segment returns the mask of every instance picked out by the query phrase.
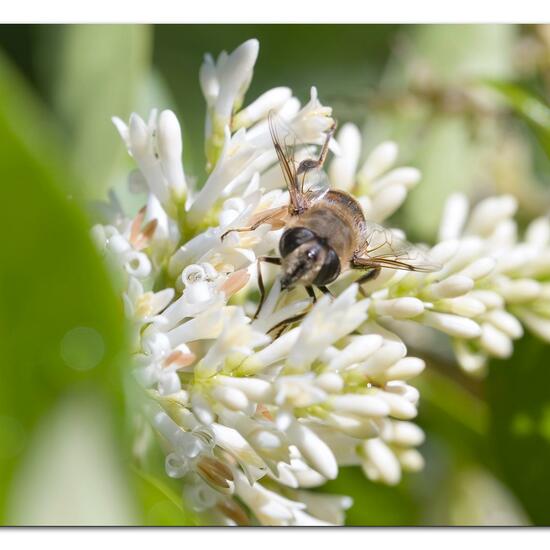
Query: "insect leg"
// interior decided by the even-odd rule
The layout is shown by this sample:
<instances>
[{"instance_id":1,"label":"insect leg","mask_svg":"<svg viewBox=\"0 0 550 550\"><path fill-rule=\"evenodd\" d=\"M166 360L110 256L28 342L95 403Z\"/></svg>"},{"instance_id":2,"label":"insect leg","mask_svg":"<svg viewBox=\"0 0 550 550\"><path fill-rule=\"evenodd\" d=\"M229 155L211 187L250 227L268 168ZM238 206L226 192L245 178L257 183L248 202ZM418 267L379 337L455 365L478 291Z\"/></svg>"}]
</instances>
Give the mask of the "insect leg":
<instances>
[{"instance_id":1,"label":"insect leg","mask_svg":"<svg viewBox=\"0 0 550 550\"><path fill-rule=\"evenodd\" d=\"M289 318L278 323L273 327L271 328L269 332L273 331L280 328L279 332L278 332L274 338L275 339L279 338L285 330L289 325L302 319L306 316L307 312L305 312Z\"/></svg>"},{"instance_id":2,"label":"insect leg","mask_svg":"<svg viewBox=\"0 0 550 550\"><path fill-rule=\"evenodd\" d=\"M276 257L261 256L257 258L257 266L258 284L260 292L260 298L258 306L256 311L253 317L253 320L257 318L260 312L264 302L265 298L265 290L261 268L261 263L259 262L265 261L263 262L279 265L281 264L281 258Z\"/></svg>"},{"instance_id":3,"label":"insect leg","mask_svg":"<svg viewBox=\"0 0 550 550\"><path fill-rule=\"evenodd\" d=\"M362 286L365 283L369 281L374 280L378 277L381 271L381 268L377 267L378 268L372 267L366 274L362 276L356 281L359 286L359 291L363 297L369 297L365 291Z\"/></svg>"},{"instance_id":4,"label":"insect leg","mask_svg":"<svg viewBox=\"0 0 550 550\"><path fill-rule=\"evenodd\" d=\"M381 266L374 260L366 258L362 258L354 257L351 262L351 266L353 269L368 270L363 276L356 280L359 286L359 290L362 295L366 297L367 296L362 287L363 284L369 281L375 280L379 275L381 271Z\"/></svg>"},{"instance_id":5,"label":"insect leg","mask_svg":"<svg viewBox=\"0 0 550 550\"><path fill-rule=\"evenodd\" d=\"M356 282L360 285L361 285L369 281L376 279L379 275L381 271L381 268L375 268L373 267L364 275L359 278Z\"/></svg>"},{"instance_id":6,"label":"insect leg","mask_svg":"<svg viewBox=\"0 0 550 550\"><path fill-rule=\"evenodd\" d=\"M322 285L317 287L324 293L322 294L326 294L334 298L334 296L330 290L329 290L327 286Z\"/></svg>"},{"instance_id":7,"label":"insect leg","mask_svg":"<svg viewBox=\"0 0 550 550\"><path fill-rule=\"evenodd\" d=\"M330 141L335 131L336 127L336 122L334 122L327 132L325 140L322 146L321 150L317 159L305 159L302 161L300 163L297 170L297 175L315 168L322 168L326 159L328 153Z\"/></svg>"},{"instance_id":8,"label":"insect leg","mask_svg":"<svg viewBox=\"0 0 550 550\"><path fill-rule=\"evenodd\" d=\"M246 232L253 231L263 224L268 223L272 220L275 222L277 217L282 216L280 215L288 211L288 206L286 206L270 209L253 222L250 226L230 229L220 236L222 242L228 234L232 232Z\"/></svg>"},{"instance_id":9,"label":"insect leg","mask_svg":"<svg viewBox=\"0 0 550 550\"><path fill-rule=\"evenodd\" d=\"M309 285L305 287L308 294L312 299L313 303L316 303L317 299L313 288L311 285Z\"/></svg>"}]
</instances>

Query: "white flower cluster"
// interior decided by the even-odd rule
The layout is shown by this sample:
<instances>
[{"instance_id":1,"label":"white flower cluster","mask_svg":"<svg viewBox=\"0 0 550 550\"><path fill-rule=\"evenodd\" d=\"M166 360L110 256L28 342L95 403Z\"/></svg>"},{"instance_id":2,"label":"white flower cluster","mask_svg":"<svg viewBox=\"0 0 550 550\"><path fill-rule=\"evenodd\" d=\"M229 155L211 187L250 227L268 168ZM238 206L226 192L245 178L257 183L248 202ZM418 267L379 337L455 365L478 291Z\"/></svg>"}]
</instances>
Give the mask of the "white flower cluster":
<instances>
[{"instance_id":1,"label":"white flower cluster","mask_svg":"<svg viewBox=\"0 0 550 550\"><path fill-rule=\"evenodd\" d=\"M441 233L442 241L431 253L444 266L438 274L385 271L364 286L367 297L345 275L334 284L336 298L325 295L313 305L302 289L282 293L279 284L272 284L258 318L253 319L257 258L276 250L281 230L265 224L250 232L225 234L230 229L252 225L264 211L286 205L288 200L267 125L267 114L273 109L306 144L321 144L333 121L330 108L322 106L313 87L310 101L302 107L289 88L274 88L241 109L258 52L258 41L250 39L230 54L222 53L216 62L208 55L199 76L207 103L206 146L209 174L200 190L188 187L181 162L182 142L178 121L171 111L153 112L147 123L134 113L127 124L113 119L140 172L131 178L148 188L148 203L135 217L92 230L99 245L125 276L124 305L135 330L136 376L152 397L146 412L166 452L166 475L184 479L185 500L216 524L315 525L341 524L351 499L308 490L337 477L339 466L360 465L370 479L390 484L399 482L402 471L417 471L424 463L416 448L425 436L411 420L416 416L419 393L407 382L425 368L423 360L408 356L404 343L384 326L384 319L411 319L455 335L462 364L473 371L484 354L502 356L509 352L509 340L520 335L522 329L507 308L538 332L548 337L548 290L536 279L548 265L548 222L538 221L529 229L526 244L516 244L510 219L514 206L510 198L493 199L476 207L463 231L466 209L463 198L452 198ZM413 168L391 168L397 156L397 146L387 142L376 149L357 173L361 144L358 129L346 124L330 148L341 151L328 170L334 185L357 194L369 218L380 222L395 211L421 176ZM280 324L305 312L305 317L281 333ZM265 278L277 282L277 269Z\"/></svg>"},{"instance_id":2,"label":"white flower cluster","mask_svg":"<svg viewBox=\"0 0 550 550\"><path fill-rule=\"evenodd\" d=\"M513 353L513 341L523 335L522 323L544 340L550 341L550 220L547 215L533 221L527 228L524 241L519 240L517 222L513 219L517 209L515 197L508 195L490 197L479 202L469 214L468 199L461 193L449 197L443 212L438 244L429 252L430 258L443 267L434 273L387 272L363 287L369 294L372 302L369 311L370 320L378 319L384 326L395 327L393 320L407 319L439 330L452 336L456 358L463 369L474 374L483 374L489 357L506 358ZM418 183L421 175L413 168L390 169L397 157L397 147L391 142L383 143L372 152L361 169L357 170L361 147L361 137L358 129L351 123L343 127L338 136L341 155L332 162L329 171L332 185L358 195L368 219L381 221L395 212L405 199L408 190Z\"/></svg>"}]
</instances>

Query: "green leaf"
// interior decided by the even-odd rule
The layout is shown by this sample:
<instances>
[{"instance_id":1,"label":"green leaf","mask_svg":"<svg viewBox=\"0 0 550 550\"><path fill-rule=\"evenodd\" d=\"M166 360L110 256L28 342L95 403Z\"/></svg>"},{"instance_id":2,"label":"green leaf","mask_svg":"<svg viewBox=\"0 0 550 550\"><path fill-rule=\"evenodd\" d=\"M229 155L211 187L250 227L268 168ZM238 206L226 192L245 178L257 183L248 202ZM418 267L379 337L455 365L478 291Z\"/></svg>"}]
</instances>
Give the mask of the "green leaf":
<instances>
[{"instance_id":1,"label":"green leaf","mask_svg":"<svg viewBox=\"0 0 550 550\"><path fill-rule=\"evenodd\" d=\"M118 176L123 180L126 169L126 152L111 121L111 117L117 115L125 120L136 107L141 92L145 86L151 59L152 33L148 25L70 25L47 29L44 35L44 45L49 57L42 60L51 68L48 75L54 109L64 123L72 142L72 160L84 185L83 192L85 198L103 198Z\"/></svg>"},{"instance_id":2,"label":"green leaf","mask_svg":"<svg viewBox=\"0 0 550 550\"><path fill-rule=\"evenodd\" d=\"M19 465L11 486L6 523L13 525L136 525L139 517L139 504L132 490L125 463L120 460L120 441L113 427L110 404L96 392L76 390L57 401L52 411L43 416L29 440L26 453Z\"/></svg>"},{"instance_id":3,"label":"green leaf","mask_svg":"<svg viewBox=\"0 0 550 550\"><path fill-rule=\"evenodd\" d=\"M63 158L63 152L55 150L57 139L55 129L42 121L47 119L15 73L0 56L0 183L2 190L3 213L0 219L0 245L2 252L0 267L0 347L3 351L0 366L0 524L7 518L6 503L15 474L31 447L35 427L57 404L62 397L77 391L84 391L100 399L114 437L117 460L127 461L123 422L124 406L120 367L125 365L125 325L121 301L115 294L101 259L89 237L89 223L78 204L64 192L73 176L55 159Z\"/></svg>"},{"instance_id":4,"label":"green leaf","mask_svg":"<svg viewBox=\"0 0 550 550\"><path fill-rule=\"evenodd\" d=\"M489 81L487 84L490 88L498 92L511 108L531 127L539 141L549 159L550 157L550 106L542 98L538 97L526 87L518 83L499 81Z\"/></svg>"},{"instance_id":5,"label":"green leaf","mask_svg":"<svg viewBox=\"0 0 550 550\"><path fill-rule=\"evenodd\" d=\"M163 479L135 468L133 470L135 476L140 498L144 508L144 525L151 526L181 526L198 525L198 521L196 517L183 506L181 494L175 491L169 484L167 478Z\"/></svg>"},{"instance_id":6,"label":"green leaf","mask_svg":"<svg viewBox=\"0 0 550 550\"><path fill-rule=\"evenodd\" d=\"M337 480L329 482L322 487L322 492L352 496L354 505L346 512L346 525L359 526L376 526L409 525L417 524L420 518L411 493L403 482L395 487L390 487L369 481L359 467L341 468Z\"/></svg>"},{"instance_id":7,"label":"green leaf","mask_svg":"<svg viewBox=\"0 0 550 550\"><path fill-rule=\"evenodd\" d=\"M490 432L494 453L494 458L502 476L519 499L535 524L542 525L550 525L550 508L548 504L548 489L550 485L550 370L548 366L548 345L530 336L527 336L515 344L514 356L505 361L492 361L487 382L487 393L491 417Z\"/></svg>"},{"instance_id":8,"label":"green leaf","mask_svg":"<svg viewBox=\"0 0 550 550\"><path fill-rule=\"evenodd\" d=\"M445 25L420 25L412 27L414 56L421 59L438 81L447 84L462 84L466 81L479 77L503 78L509 76L512 70L510 63L510 59L517 36L517 29L512 25L477 24Z\"/></svg>"}]
</instances>

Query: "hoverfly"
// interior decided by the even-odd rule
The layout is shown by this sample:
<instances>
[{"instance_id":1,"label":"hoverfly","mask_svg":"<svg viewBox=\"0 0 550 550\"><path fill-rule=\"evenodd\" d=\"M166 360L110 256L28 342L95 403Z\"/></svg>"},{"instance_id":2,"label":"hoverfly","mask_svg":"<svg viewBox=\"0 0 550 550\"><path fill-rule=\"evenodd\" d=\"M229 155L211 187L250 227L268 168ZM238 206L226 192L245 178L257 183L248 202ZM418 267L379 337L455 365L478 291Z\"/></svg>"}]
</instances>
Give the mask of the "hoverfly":
<instances>
[{"instance_id":1,"label":"hoverfly","mask_svg":"<svg viewBox=\"0 0 550 550\"><path fill-rule=\"evenodd\" d=\"M281 266L282 272L280 283L282 291L298 285L304 286L309 296L316 301L314 286L324 293L331 293L326 286L335 281L342 272L352 269L367 272L356 281L360 285L377 277L382 268L424 272L437 271L441 266L434 265L422 250L395 236L393 232L366 219L361 206L354 197L343 191L329 188L327 184L318 184L328 180L322 169L328 153L330 141L335 131L336 123L329 128L317 157L296 161L297 140L289 130L282 140L280 128L282 123L271 111L268 117L270 134L290 197L289 205L262 211L253 219L250 226L232 229L222 235L222 239L232 231L252 231L263 224L271 224L273 228L284 228L279 243L280 257L270 256L258 256L258 282L261 295L255 318L259 315L265 297L265 293L260 266L261 261Z\"/></svg>"}]
</instances>

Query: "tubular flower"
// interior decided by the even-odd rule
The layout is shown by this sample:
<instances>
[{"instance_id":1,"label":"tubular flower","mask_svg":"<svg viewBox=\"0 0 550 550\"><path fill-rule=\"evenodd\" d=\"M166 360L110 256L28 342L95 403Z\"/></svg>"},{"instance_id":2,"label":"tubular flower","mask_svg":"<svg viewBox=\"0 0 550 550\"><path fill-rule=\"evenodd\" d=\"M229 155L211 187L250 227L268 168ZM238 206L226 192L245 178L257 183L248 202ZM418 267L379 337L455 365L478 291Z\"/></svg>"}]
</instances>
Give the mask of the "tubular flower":
<instances>
[{"instance_id":1,"label":"tubular flower","mask_svg":"<svg viewBox=\"0 0 550 550\"><path fill-rule=\"evenodd\" d=\"M392 322L410 321L441 330L453 337L460 363L469 370L480 370L486 355L505 356L511 352L512 340L522 334L520 321L550 340L550 294L543 280L550 268L548 220L538 220L530 226L524 243L517 243L512 217L516 204L507 196L477 205L466 224L467 208L464 198L452 197L437 245L430 252L442 269L430 274L383 269L378 277L360 287L344 274L331 287L336 298L325 295L312 304L302 288L282 293L276 268L266 275L267 296L256 318L257 258L277 249L281 226L264 224L251 231L226 234L228 230L252 225L262 212L289 204L269 132L266 115L274 110L305 144L320 145L334 122L331 108L322 105L315 88L303 107L287 87L274 88L242 107L259 49L257 40L249 40L230 54L222 53L216 61L207 55L199 76L207 105L206 136L207 176L201 187L189 186L181 162L182 142L179 122L172 111L152 112L147 123L134 113L127 125L117 118L113 120L140 172L135 176L149 192L146 206L131 219L118 219L111 225L93 227L94 239L125 280L123 298L134 335L135 376L148 395L142 411L155 431L166 458L166 475L182 480L183 498L197 511L219 524L315 525L342 524L351 499L311 490L338 476L340 466L360 466L369 479L388 484L398 484L403 472L421 469L424 461L417 449L425 437L415 422L420 393L408 382L424 370L424 360L408 355L405 343L391 329ZM388 142L377 147L360 167L361 136L355 125L345 125L329 148L339 154L327 169L333 185L358 196L368 219L381 222L398 208L421 176L415 168L392 168L397 156L397 145Z\"/></svg>"}]
</instances>

